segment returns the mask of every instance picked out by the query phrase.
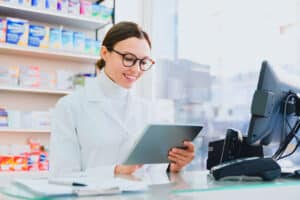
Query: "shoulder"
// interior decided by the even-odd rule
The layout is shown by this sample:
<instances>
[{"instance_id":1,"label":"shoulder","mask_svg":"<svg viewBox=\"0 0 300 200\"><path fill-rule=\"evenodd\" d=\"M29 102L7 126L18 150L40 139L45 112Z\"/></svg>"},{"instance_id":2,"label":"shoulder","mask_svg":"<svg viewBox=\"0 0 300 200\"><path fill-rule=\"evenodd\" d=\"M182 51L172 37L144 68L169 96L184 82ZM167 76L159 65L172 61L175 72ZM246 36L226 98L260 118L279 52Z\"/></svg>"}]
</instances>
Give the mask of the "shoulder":
<instances>
[{"instance_id":1,"label":"shoulder","mask_svg":"<svg viewBox=\"0 0 300 200\"><path fill-rule=\"evenodd\" d=\"M68 95L64 96L65 97L60 98L56 104L56 108L75 108L79 105L82 100L83 97L84 99L85 93L86 93L84 88L81 88L77 90Z\"/></svg>"},{"instance_id":2,"label":"shoulder","mask_svg":"<svg viewBox=\"0 0 300 200\"><path fill-rule=\"evenodd\" d=\"M77 89L70 94L61 98L58 102L58 104L68 104L72 105L80 103L86 100L87 99L93 98L94 96L99 94L100 91L96 91L100 89L96 88L97 84L97 83L96 79L87 79L85 82L85 86Z\"/></svg>"}]
</instances>

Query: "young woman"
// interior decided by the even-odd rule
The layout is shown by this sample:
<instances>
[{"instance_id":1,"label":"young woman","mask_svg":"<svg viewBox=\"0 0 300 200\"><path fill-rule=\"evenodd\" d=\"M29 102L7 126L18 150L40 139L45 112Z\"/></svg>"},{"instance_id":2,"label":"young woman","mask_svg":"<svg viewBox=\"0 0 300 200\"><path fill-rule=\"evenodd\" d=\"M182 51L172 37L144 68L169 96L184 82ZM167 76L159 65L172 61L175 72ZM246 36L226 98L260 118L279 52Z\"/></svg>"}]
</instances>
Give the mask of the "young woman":
<instances>
[{"instance_id":1,"label":"young woman","mask_svg":"<svg viewBox=\"0 0 300 200\"><path fill-rule=\"evenodd\" d=\"M150 103L134 95L131 88L142 75L153 66L154 62L151 58L151 43L147 33L142 30L137 24L130 22L122 22L113 26L108 32L103 40L101 52L101 58L97 63L100 72L98 77L88 82L83 89L77 91L59 100L55 109L52 124L52 130L50 146L50 171L53 176L61 176L67 173L78 172L114 174L131 174L141 167L141 165L134 165L128 166L120 165L129 153L131 147L143 129L151 120L151 108ZM183 143L187 147L185 150L174 148L169 154L170 165L169 170L173 172L178 172L194 159L194 145L190 142Z\"/></svg>"}]
</instances>

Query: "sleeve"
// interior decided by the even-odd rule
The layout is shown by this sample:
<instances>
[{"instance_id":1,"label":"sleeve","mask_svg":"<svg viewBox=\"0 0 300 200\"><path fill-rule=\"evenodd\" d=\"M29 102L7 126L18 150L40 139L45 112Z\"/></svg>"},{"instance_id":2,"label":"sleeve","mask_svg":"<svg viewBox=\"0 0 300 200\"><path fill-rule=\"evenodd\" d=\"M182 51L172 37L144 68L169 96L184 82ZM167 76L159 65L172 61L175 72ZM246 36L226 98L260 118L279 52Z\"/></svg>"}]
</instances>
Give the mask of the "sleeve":
<instances>
[{"instance_id":1,"label":"sleeve","mask_svg":"<svg viewBox=\"0 0 300 200\"><path fill-rule=\"evenodd\" d=\"M114 173L115 165L101 166L84 169L82 162L82 157L79 138L78 138L76 130L76 124L75 120L76 114L74 110L73 111L71 106L73 102L70 102L65 99L61 99L57 104L53 112L52 119L51 131L50 146L50 156L49 161L50 165L49 172L50 177L73 176L96 176L94 175L104 176L102 175L113 177Z\"/></svg>"},{"instance_id":2,"label":"sleeve","mask_svg":"<svg viewBox=\"0 0 300 200\"><path fill-rule=\"evenodd\" d=\"M77 172L81 171L80 145L76 133L75 121L74 119L75 117L71 110L71 106L63 97L57 104L53 112L52 119L51 128L50 149L49 166L50 176L61 176L70 173Z\"/></svg>"}]
</instances>

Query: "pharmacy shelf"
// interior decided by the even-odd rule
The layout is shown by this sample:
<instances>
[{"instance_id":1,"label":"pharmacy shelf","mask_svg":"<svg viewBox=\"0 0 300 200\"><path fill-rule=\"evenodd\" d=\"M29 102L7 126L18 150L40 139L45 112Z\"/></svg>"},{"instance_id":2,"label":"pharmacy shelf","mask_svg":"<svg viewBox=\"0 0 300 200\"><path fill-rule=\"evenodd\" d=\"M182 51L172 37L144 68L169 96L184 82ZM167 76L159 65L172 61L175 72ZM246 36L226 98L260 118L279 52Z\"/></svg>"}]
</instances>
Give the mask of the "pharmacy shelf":
<instances>
[{"instance_id":1,"label":"pharmacy shelf","mask_svg":"<svg viewBox=\"0 0 300 200\"><path fill-rule=\"evenodd\" d=\"M11 17L16 17L23 18L28 20L37 21L53 24L60 25L65 25L74 27L87 29L94 30L99 29L105 26L106 25L111 23L111 21L107 22L101 21L101 19L95 19L91 17L75 16L73 16L69 14L60 13L55 11L49 11L45 9L43 10L39 10L36 8L26 7L18 5L14 5L5 3L0 3L0 15L3 15Z\"/></svg>"},{"instance_id":2,"label":"pharmacy shelf","mask_svg":"<svg viewBox=\"0 0 300 200\"><path fill-rule=\"evenodd\" d=\"M71 93L71 91L56 90L40 89L25 88L17 87L12 87L0 86L0 91L16 92L25 93L31 93L44 94L55 95L59 95L61 96L66 95Z\"/></svg>"},{"instance_id":3,"label":"pharmacy shelf","mask_svg":"<svg viewBox=\"0 0 300 200\"><path fill-rule=\"evenodd\" d=\"M0 133L43 133L47 134L45 133L49 134L51 132L50 130L46 130L30 129L20 129L4 128L0 127Z\"/></svg>"},{"instance_id":4,"label":"pharmacy shelf","mask_svg":"<svg viewBox=\"0 0 300 200\"><path fill-rule=\"evenodd\" d=\"M96 56L77 53L65 52L61 50L54 51L54 50L49 49L45 49L33 47L24 47L11 44L1 43L0 44L0 54L7 54L16 56L17 55L27 56L44 58L47 59L59 59L65 61L69 61L87 63L92 63L94 64L99 58Z\"/></svg>"}]
</instances>

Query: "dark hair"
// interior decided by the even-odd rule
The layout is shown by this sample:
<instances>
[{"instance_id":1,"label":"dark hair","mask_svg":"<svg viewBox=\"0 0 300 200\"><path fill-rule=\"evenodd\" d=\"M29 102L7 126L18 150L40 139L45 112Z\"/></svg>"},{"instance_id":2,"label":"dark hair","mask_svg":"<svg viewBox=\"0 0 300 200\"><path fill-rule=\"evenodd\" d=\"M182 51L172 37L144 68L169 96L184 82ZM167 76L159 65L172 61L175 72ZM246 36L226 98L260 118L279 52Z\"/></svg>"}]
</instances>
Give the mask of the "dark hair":
<instances>
[{"instance_id":1,"label":"dark hair","mask_svg":"<svg viewBox=\"0 0 300 200\"><path fill-rule=\"evenodd\" d=\"M122 22L115 24L106 34L102 43L102 46L105 46L109 51L112 50L115 45L119 42L123 40L127 39L131 37L135 37L141 39L145 39L149 45L150 49L151 47L151 42L147 33L141 29L142 28L138 26L138 24L131 22ZM105 61L101 58L101 59L97 61L96 65L100 70L103 69L105 65Z\"/></svg>"}]
</instances>

